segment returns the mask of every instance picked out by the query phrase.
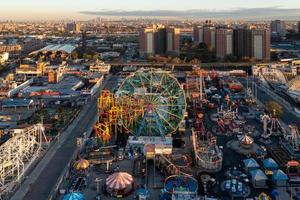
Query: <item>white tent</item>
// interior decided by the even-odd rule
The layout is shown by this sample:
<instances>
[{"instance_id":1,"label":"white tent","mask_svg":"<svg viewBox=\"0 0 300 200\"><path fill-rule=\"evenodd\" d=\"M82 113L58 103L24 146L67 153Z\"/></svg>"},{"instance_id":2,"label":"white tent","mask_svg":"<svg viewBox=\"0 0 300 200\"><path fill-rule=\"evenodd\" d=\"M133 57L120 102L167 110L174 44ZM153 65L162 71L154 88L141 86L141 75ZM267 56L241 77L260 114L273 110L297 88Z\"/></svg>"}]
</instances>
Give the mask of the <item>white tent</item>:
<instances>
[{"instance_id":1,"label":"white tent","mask_svg":"<svg viewBox=\"0 0 300 200\"><path fill-rule=\"evenodd\" d=\"M277 186L286 186L288 179L288 177L282 170L278 169L280 170L276 170L273 172L272 179L273 183Z\"/></svg>"},{"instance_id":2,"label":"white tent","mask_svg":"<svg viewBox=\"0 0 300 200\"><path fill-rule=\"evenodd\" d=\"M241 162L243 162L245 171L248 172L252 170L258 169L260 167L256 160L252 158L248 158L250 159L245 159Z\"/></svg>"},{"instance_id":3,"label":"white tent","mask_svg":"<svg viewBox=\"0 0 300 200\"><path fill-rule=\"evenodd\" d=\"M267 177L262 170L258 169L256 169L251 171L250 171L252 183L253 185L253 187L258 188L262 188L266 187L266 182L268 179Z\"/></svg>"}]
</instances>

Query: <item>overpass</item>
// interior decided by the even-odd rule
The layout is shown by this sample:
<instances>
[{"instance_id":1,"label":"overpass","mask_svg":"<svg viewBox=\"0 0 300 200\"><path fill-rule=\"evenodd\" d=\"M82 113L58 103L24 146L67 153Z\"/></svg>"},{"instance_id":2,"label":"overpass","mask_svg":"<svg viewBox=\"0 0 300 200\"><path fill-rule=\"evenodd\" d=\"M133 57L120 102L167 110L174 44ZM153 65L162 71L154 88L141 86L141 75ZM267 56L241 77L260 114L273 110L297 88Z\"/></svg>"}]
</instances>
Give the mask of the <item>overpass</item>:
<instances>
[{"instance_id":1,"label":"overpass","mask_svg":"<svg viewBox=\"0 0 300 200\"><path fill-rule=\"evenodd\" d=\"M272 64L272 62L265 63L259 62L247 62L229 63L225 63L221 62L217 63L208 63L192 64L186 63L182 64L172 63L167 63L147 62L109 62L106 64L110 64L113 72L120 71L125 67L135 66L138 68L150 68L148 67L155 68L162 68L181 71L190 71L195 67L199 67L207 69L223 70L223 71L239 69L243 69L247 71L250 70L253 65L260 64Z\"/></svg>"}]
</instances>

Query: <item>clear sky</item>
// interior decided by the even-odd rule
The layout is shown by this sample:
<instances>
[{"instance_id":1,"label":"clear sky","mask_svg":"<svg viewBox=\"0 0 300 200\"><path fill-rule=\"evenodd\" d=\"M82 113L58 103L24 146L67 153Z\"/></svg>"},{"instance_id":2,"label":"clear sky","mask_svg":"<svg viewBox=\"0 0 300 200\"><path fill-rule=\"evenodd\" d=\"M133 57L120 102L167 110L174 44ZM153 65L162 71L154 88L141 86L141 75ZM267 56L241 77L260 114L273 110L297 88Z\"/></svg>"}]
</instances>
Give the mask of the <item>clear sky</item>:
<instances>
[{"instance_id":1,"label":"clear sky","mask_svg":"<svg viewBox=\"0 0 300 200\"><path fill-rule=\"evenodd\" d=\"M84 11L118 10L186 10L190 9L227 10L245 8L285 8L289 9L296 8L300 9L300 0L0 0L0 20L7 19L60 19L89 18L93 17L80 14L79 12Z\"/></svg>"}]
</instances>

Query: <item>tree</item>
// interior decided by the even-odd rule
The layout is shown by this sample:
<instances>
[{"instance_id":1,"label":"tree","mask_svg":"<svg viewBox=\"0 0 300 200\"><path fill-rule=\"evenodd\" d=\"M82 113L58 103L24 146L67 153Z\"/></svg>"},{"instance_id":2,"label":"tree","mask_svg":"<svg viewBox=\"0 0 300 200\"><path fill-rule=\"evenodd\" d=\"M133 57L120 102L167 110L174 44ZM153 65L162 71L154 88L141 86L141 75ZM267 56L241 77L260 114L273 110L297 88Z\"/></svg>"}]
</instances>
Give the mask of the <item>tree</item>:
<instances>
[{"instance_id":1,"label":"tree","mask_svg":"<svg viewBox=\"0 0 300 200\"><path fill-rule=\"evenodd\" d=\"M278 53L273 51L271 51L271 60L274 61L278 61Z\"/></svg>"},{"instance_id":2,"label":"tree","mask_svg":"<svg viewBox=\"0 0 300 200\"><path fill-rule=\"evenodd\" d=\"M225 62L237 62L238 58L237 60L237 57L231 54L229 54L225 56L224 59Z\"/></svg>"},{"instance_id":3,"label":"tree","mask_svg":"<svg viewBox=\"0 0 300 200\"><path fill-rule=\"evenodd\" d=\"M83 54L83 58L89 60L93 59L92 58L92 55L88 54Z\"/></svg>"},{"instance_id":4,"label":"tree","mask_svg":"<svg viewBox=\"0 0 300 200\"><path fill-rule=\"evenodd\" d=\"M190 63L193 64L197 65L201 63L199 59L195 58L191 60Z\"/></svg>"},{"instance_id":5,"label":"tree","mask_svg":"<svg viewBox=\"0 0 300 200\"><path fill-rule=\"evenodd\" d=\"M78 53L75 51L71 53L71 58L75 60L76 59L78 58Z\"/></svg>"},{"instance_id":6,"label":"tree","mask_svg":"<svg viewBox=\"0 0 300 200\"><path fill-rule=\"evenodd\" d=\"M266 103L266 110L271 113L272 113L272 115L280 116L283 112L283 110L282 106L277 103L278 102L272 101L270 101Z\"/></svg>"},{"instance_id":7,"label":"tree","mask_svg":"<svg viewBox=\"0 0 300 200\"><path fill-rule=\"evenodd\" d=\"M101 57L97 54L96 54L92 56L93 60L99 60L100 58Z\"/></svg>"}]
</instances>

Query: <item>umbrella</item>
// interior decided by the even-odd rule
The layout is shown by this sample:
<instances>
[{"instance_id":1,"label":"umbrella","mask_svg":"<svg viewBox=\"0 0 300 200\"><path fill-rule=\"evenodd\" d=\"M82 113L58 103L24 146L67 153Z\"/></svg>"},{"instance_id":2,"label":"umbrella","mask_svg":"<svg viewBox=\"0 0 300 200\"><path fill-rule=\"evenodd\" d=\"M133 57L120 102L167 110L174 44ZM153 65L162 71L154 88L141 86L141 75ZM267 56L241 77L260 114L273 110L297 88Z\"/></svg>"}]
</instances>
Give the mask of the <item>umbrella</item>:
<instances>
[{"instance_id":1,"label":"umbrella","mask_svg":"<svg viewBox=\"0 0 300 200\"><path fill-rule=\"evenodd\" d=\"M125 172L118 172L111 175L106 179L106 183L107 187L112 189L119 190L125 189L127 186L132 184L133 182L133 177L129 174Z\"/></svg>"},{"instance_id":2,"label":"umbrella","mask_svg":"<svg viewBox=\"0 0 300 200\"><path fill-rule=\"evenodd\" d=\"M149 191L147 189L142 187L143 188L139 188L136 192L136 196L150 197L149 196Z\"/></svg>"},{"instance_id":3,"label":"umbrella","mask_svg":"<svg viewBox=\"0 0 300 200\"><path fill-rule=\"evenodd\" d=\"M76 161L74 165L75 169L79 171L84 170L86 170L89 166L89 162L88 161L84 159L79 159L81 160Z\"/></svg>"},{"instance_id":4,"label":"umbrella","mask_svg":"<svg viewBox=\"0 0 300 200\"><path fill-rule=\"evenodd\" d=\"M63 200L85 200L85 198L83 194L81 193L75 192L70 193L66 194L63 198Z\"/></svg>"},{"instance_id":5,"label":"umbrella","mask_svg":"<svg viewBox=\"0 0 300 200\"><path fill-rule=\"evenodd\" d=\"M275 197L279 195L279 193L277 189L273 189L271 193L272 196Z\"/></svg>"}]
</instances>

